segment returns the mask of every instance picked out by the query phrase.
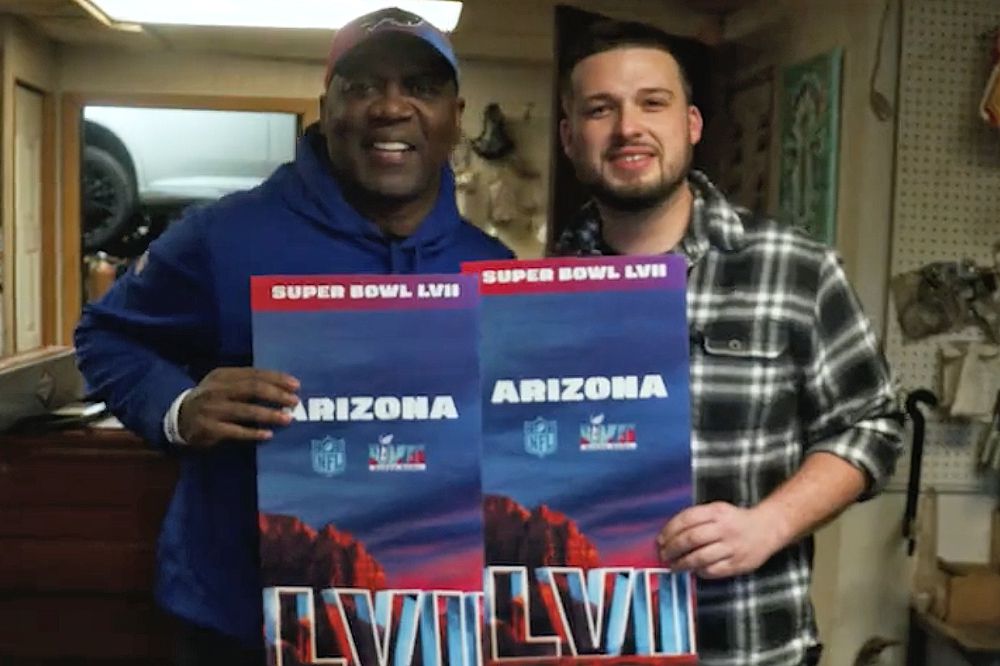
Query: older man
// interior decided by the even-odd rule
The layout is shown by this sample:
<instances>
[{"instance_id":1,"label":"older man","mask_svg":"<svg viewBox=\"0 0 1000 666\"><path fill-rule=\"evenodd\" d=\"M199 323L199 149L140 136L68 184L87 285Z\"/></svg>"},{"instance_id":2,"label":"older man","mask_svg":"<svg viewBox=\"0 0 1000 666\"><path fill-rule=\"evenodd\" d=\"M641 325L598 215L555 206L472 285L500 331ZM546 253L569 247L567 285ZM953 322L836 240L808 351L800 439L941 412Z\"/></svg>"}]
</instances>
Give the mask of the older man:
<instances>
[{"instance_id":1,"label":"older man","mask_svg":"<svg viewBox=\"0 0 1000 666\"><path fill-rule=\"evenodd\" d=\"M76 334L80 365L89 383L127 427L180 458L181 475L162 530L158 558L157 600L179 620L178 664L260 664L262 657L254 446L289 422L282 408L296 404L297 379L268 369L252 368L249 293L251 275L289 274L458 272L461 261L510 258L508 250L459 218L448 157L459 136L463 101L458 94L458 64L446 37L418 16L393 8L366 15L337 32L330 52L320 123L304 132L294 162L280 167L263 185L195 211L169 229L101 302L86 309Z\"/></svg>"}]
</instances>

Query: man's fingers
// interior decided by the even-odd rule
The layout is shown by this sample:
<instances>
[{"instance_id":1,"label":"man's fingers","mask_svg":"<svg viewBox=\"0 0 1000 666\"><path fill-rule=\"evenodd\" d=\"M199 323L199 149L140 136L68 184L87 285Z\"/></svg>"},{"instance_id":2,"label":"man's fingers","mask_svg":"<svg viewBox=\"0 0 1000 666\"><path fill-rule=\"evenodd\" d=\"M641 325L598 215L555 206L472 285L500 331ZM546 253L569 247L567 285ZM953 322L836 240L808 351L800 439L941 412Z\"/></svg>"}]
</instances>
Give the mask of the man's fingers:
<instances>
[{"instance_id":1,"label":"man's fingers","mask_svg":"<svg viewBox=\"0 0 1000 666\"><path fill-rule=\"evenodd\" d=\"M219 368L208 375L222 383L230 384L242 382L248 380L258 381L278 386L292 392L297 391L300 387L299 381L293 376L283 372L249 367Z\"/></svg>"},{"instance_id":2,"label":"man's fingers","mask_svg":"<svg viewBox=\"0 0 1000 666\"><path fill-rule=\"evenodd\" d=\"M300 383L295 377L283 372L267 370L252 368L255 379L278 386L289 392L297 391L300 387Z\"/></svg>"},{"instance_id":3,"label":"man's fingers","mask_svg":"<svg viewBox=\"0 0 1000 666\"><path fill-rule=\"evenodd\" d=\"M715 579L728 578L740 574L731 558L724 558L704 567L696 570L696 574L700 577L706 579Z\"/></svg>"},{"instance_id":4,"label":"man's fingers","mask_svg":"<svg viewBox=\"0 0 1000 666\"><path fill-rule=\"evenodd\" d=\"M263 441L269 439L274 435L270 430L245 426L234 423L216 422L205 428L196 441L191 443L197 445L210 446L226 440L243 441Z\"/></svg>"},{"instance_id":5,"label":"man's fingers","mask_svg":"<svg viewBox=\"0 0 1000 666\"><path fill-rule=\"evenodd\" d=\"M675 540L683 531L714 521L715 513L710 505L698 505L684 510L675 515L665 526L658 536L657 541L661 547Z\"/></svg>"},{"instance_id":6,"label":"man's fingers","mask_svg":"<svg viewBox=\"0 0 1000 666\"><path fill-rule=\"evenodd\" d=\"M719 562L729 559L732 555L731 549L723 542L717 541L692 551L681 557L671 561L671 569L679 571L693 570L700 571Z\"/></svg>"},{"instance_id":7,"label":"man's fingers","mask_svg":"<svg viewBox=\"0 0 1000 666\"><path fill-rule=\"evenodd\" d=\"M292 408L300 401L295 393L287 389L284 384L257 377L246 377L238 381L230 384L224 389L225 396L230 400L243 401L260 401Z\"/></svg>"},{"instance_id":8,"label":"man's fingers","mask_svg":"<svg viewBox=\"0 0 1000 666\"><path fill-rule=\"evenodd\" d=\"M228 397L246 400L264 400L287 406L294 406L298 401L295 393L300 387L300 383L295 377L283 372L253 368L238 367L240 368L221 368L210 373L201 384L221 392Z\"/></svg>"},{"instance_id":9,"label":"man's fingers","mask_svg":"<svg viewBox=\"0 0 1000 666\"><path fill-rule=\"evenodd\" d=\"M274 407L294 407L300 401L294 392L299 388L299 381L288 374L276 371L242 368L219 368L210 372L182 403L178 415L178 429L183 440L194 446L211 446L228 439L243 441L260 441L270 439L273 434L268 426L287 426L291 420L289 415Z\"/></svg>"},{"instance_id":10,"label":"man's fingers","mask_svg":"<svg viewBox=\"0 0 1000 666\"><path fill-rule=\"evenodd\" d=\"M722 536L718 525L713 522L696 525L687 529L668 541L661 544L660 553L661 559L666 562L674 563L691 553L720 541Z\"/></svg>"},{"instance_id":11,"label":"man's fingers","mask_svg":"<svg viewBox=\"0 0 1000 666\"><path fill-rule=\"evenodd\" d=\"M236 423L251 423L263 425L287 426L291 421L291 415L285 412L259 405L232 401L228 401L217 406L212 410L211 417L219 422Z\"/></svg>"}]
</instances>

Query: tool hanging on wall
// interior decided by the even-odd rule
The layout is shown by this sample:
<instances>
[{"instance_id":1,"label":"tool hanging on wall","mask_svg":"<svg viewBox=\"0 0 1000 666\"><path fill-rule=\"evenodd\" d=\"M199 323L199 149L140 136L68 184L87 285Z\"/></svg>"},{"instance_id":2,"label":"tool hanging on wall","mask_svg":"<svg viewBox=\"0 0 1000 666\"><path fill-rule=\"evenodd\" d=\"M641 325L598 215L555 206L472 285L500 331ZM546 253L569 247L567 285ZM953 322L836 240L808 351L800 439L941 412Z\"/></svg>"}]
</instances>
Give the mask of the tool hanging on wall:
<instances>
[{"instance_id":1,"label":"tool hanging on wall","mask_svg":"<svg viewBox=\"0 0 1000 666\"><path fill-rule=\"evenodd\" d=\"M926 389L917 389L908 395L905 404L905 410L913 425L913 438L911 450L910 466L902 531L902 535L907 541L907 556L913 555L915 541L915 534L914 521L920 490L920 482L925 433L925 417L918 407L922 403L935 408L938 404L938 400L934 393Z\"/></svg>"},{"instance_id":2,"label":"tool hanging on wall","mask_svg":"<svg viewBox=\"0 0 1000 666\"><path fill-rule=\"evenodd\" d=\"M890 284L900 327L905 338L910 341L922 339L937 334L958 331L970 325L979 325L992 342L1000 342L1000 311L998 267L1000 263L1000 245L995 248L995 265L989 268L979 267L969 260L932 262L919 269L894 276Z\"/></svg>"}]
</instances>

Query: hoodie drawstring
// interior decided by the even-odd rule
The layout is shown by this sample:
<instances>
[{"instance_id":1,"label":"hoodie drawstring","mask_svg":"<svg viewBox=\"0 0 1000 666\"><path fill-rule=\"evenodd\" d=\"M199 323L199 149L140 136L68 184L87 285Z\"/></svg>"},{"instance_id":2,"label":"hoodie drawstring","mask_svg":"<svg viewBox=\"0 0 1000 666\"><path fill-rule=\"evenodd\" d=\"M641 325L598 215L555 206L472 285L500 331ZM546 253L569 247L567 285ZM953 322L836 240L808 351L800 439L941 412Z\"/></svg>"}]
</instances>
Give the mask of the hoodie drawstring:
<instances>
[{"instance_id":1,"label":"hoodie drawstring","mask_svg":"<svg viewBox=\"0 0 1000 666\"><path fill-rule=\"evenodd\" d=\"M389 274L397 274L405 271L405 259L401 245L398 241L390 240L389 245Z\"/></svg>"},{"instance_id":2,"label":"hoodie drawstring","mask_svg":"<svg viewBox=\"0 0 1000 666\"><path fill-rule=\"evenodd\" d=\"M393 240L389 244L389 274L412 273L421 273L422 265L422 254L420 246L403 247L402 242Z\"/></svg>"}]
</instances>

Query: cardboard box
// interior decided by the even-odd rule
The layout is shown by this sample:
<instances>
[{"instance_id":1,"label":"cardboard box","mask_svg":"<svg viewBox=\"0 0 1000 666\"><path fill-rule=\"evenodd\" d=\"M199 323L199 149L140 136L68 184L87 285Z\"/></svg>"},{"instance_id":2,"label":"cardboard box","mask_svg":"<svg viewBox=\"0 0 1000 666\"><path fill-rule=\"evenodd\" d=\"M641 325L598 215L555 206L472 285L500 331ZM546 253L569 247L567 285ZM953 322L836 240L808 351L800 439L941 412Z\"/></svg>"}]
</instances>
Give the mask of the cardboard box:
<instances>
[{"instance_id":1,"label":"cardboard box","mask_svg":"<svg viewBox=\"0 0 1000 666\"><path fill-rule=\"evenodd\" d=\"M937 494L930 488L921 498L916 560L912 585L912 602L914 609L946 627L972 629L1000 637L1000 507L994 510L991 516L990 562L984 563L961 563L949 562L937 557Z\"/></svg>"},{"instance_id":2,"label":"cardboard box","mask_svg":"<svg viewBox=\"0 0 1000 666\"><path fill-rule=\"evenodd\" d=\"M973 564L953 563L939 560L939 568L944 575L945 593L942 619L950 624L956 625L971 624L986 624L1000 627L1000 566L994 563L988 564Z\"/></svg>"},{"instance_id":3,"label":"cardboard box","mask_svg":"<svg viewBox=\"0 0 1000 666\"><path fill-rule=\"evenodd\" d=\"M937 559L937 569L934 573L934 599L930 609L931 613L951 625L988 625L1000 627L1000 509L996 509L992 516L990 555L990 562L984 564L958 563Z\"/></svg>"}]
</instances>

